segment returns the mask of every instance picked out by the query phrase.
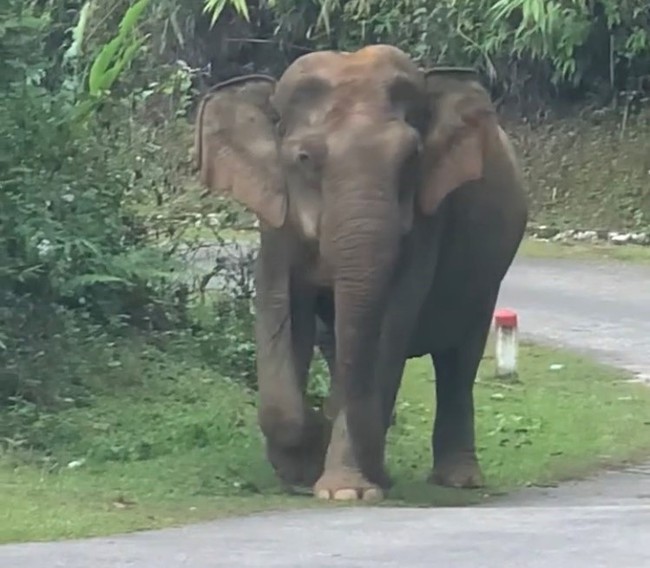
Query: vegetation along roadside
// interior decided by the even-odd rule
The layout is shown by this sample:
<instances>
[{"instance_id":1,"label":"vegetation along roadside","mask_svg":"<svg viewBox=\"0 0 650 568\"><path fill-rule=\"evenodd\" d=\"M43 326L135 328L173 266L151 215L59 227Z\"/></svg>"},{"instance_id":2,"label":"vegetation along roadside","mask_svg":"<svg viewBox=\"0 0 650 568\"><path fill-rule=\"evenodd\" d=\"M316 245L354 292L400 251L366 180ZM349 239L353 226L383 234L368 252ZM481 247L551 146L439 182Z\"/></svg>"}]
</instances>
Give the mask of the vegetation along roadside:
<instances>
[{"instance_id":1,"label":"vegetation along roadside","mask_svg":"<svg viewBox=\"0 0 650 568\"><path fill-rule=\"evenodd\" d=\"M33 405L21 404L3 415L0 427L7 443L0 459L0 489L4 497L0 517L0 542L62 539L146 529L275 509L327 506L305 496L287 496L282 492L265 458L256 422L254 394L206 363L193 340L176 340L162 349L132 342L115 346L111 359L93 369L105 386L82 404L72 403L56 412L39 412ZM430 437L434 390L430 361L420 358L409 363L399 400L397 422L391 431L388 450L390 468L396 483L386 504L420 506L467 505L530 484L550 484L639 457L650 451L650 389L627 381L624 374L569 353L524 344L518 383L493 378L494 362L487 351L476 388L477 440L489 487L475 491L459 491L430 486L424 480L431 466ZM320 400L323 365L318 361L313 374L311 390L314 401Z\"/></svg>"},{"instance_id":2,"label":"vegetation along roadside","mask_svg":"<svg viewBox=\"0 0 650 568\"><path fill-rule=\"evenodd\" d=\"M270 508L324 506L307 499L282 495L265 460L255 420L255 382L248 271L236 270L207 293L203 288L211 266L187 279L178 252L199 253L201 240L228 241L237 225L250 224L247 214L224 200L201 198L188 152L192 141L192 121L199 96L215 82L252 71L277 74L300 53L323 48L354 49L362 44L384 42L400 46L422 65L472 65L490 88L523 162L535 221L560 227L584 226L641 232L650 229L648 73L650 69L650 8L645 0L606 0L593 4L507 0L423 0L330 2L322 0L192 0L47 1L5 0L0 8L0 288L0 542L65 538L157 527ZM647 448L649 391L625 382L622 374L567 353L527 345L523 347L520 383L499 383L490 378L492 362L486 357L477 388L478 439L491 495L530 483L546 483L642 455ZM459 504L483 500L485 492L442 491L421 483L430 464L428 444L433 390L428 361L410 362L390 443L390 463L397 482L388 503ZM646 248L574 245L526 241L521 255L646 260ZM317 405L324 395L323 366L316 363L309 394Z\"/></svg>"}]
</instances>

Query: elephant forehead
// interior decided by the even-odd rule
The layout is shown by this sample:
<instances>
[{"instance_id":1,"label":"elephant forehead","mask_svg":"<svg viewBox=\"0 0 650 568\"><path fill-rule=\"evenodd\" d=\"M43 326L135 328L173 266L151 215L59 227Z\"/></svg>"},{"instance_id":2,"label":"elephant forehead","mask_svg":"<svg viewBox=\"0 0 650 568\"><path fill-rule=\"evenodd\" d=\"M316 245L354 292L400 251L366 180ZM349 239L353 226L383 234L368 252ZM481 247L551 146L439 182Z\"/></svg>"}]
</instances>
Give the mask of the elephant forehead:
<instances>
[{"instance_id":1,"label":"elephant forehead","mask_svg":"<svg viewBox=\"0 0 650 568\"><path fill-rule=\"evenodd\" d=\"M355 52L347 53L343 57L351 71L365 68L370 72L375 73L383 71L389 73L399 71L415 76L419 74L417 67L406 53L397 47L385 44L378 44L363 47Z\"/></svg>"},{"instance_id":2,"label":"elephant forehead","mask_svg":"<svg viewBox=\"0 0 650 568\"><path fill-rule=\"evenodd\" d=\"M326 50L314 52L300 56L287 68L284 74L284 79L294 79L298 76L306 73L310 74L317 73L326 76L330 76L334 79L339 75L345 76L351 71L365 68L369 72L382 67L398 67L404 69L408 67L411 71L417 69L406 53L396 47L382 44L363 47L353 52Z\"/></svg>"},{"instance_id":3,"label":"elephant forehead","mask_svg":"<svg viewBox=\"0 0 650 568\"><path fill-rule=\"evenodd\" d=\"M407 55L398 48L387 45L373 45L364 47L354 52L320 51L301 56L288 67L280 80L275 97L276 104L280 107L289 102L296 91L308 90L316 94L343 89L350 93L366 97L378 88L385 87L398 77L402 77L406 74L416 78L418 70Z\"/></svg>"}]
</instances>

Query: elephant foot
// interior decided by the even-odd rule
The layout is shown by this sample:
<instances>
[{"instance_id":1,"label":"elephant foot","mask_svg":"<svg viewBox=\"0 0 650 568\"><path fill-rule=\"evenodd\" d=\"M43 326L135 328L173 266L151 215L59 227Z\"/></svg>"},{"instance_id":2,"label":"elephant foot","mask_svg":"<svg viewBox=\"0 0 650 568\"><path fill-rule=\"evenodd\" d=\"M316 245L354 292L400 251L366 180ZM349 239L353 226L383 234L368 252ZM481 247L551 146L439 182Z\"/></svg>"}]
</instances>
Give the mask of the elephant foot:
<instances>
[{"instance_id":1,"label":"elephant foot","mask_svg":"<svg viewBox=\"0 0 650 568\"><path fill-rule=\"evenodd\" d=\"M311 487L322 474L324 463L324 452L319 452L313 448L307 448L301 447L297 448L283 449L273 448L271 447L267 449L267 456L277 476L286 490L290 492L301 493L301 489L307 489Z\"/></svg>"},{"instance_id":2,"label":"elephant foot","mask_svg":"<svg viewBox=\"0 0 650 568\"><path fill-rule=\"evenodd\" d=\"M313 489L314 495L319 499L323 500L380 502L384 497L384 493L381 487L366 480L361 473L349 470L342 470L329 472L327 470L316 483Z\"/></svg>"},{"instance_id":3,"label":"elephant foot","mask_svg":"<svg viewBox=\"0 0 650 568\"><path fill-rule=\"evenodd\" d=\"M312 422L309 429L297 446L284 447L267 440L266 452L267 457L284 488L291 493L309 493L313 486L323 473L326 452L332 425L327 421L321 418Z\"/></svg>"},{"instance_id":4,"label":"elephant foot","mask_svg":"<svg viewBox=\"0 0 650 568\"><path fill-rule=\"evenodd\" d=\"M472 488L479 488L484 486L484 479L476 457L463 457L454 459L446 459L440 463L436 463L433 471L429 478L429 482L435 484L447 487L467 489Z\"/></svg>"}]
</instances>

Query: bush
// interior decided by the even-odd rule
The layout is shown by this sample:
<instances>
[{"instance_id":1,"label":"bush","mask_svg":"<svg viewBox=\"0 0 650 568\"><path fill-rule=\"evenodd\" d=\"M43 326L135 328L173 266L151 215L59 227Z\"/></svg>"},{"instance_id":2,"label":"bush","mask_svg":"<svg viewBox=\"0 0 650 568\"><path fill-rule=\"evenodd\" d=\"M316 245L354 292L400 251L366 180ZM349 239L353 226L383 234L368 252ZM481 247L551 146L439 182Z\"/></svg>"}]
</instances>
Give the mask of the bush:
<instances>
[{"instance_id":1,"label":"bush","mask_svg":"<svg viewBox=\"0 0 650 568\"><path fill-rule=\"evenodd\" d=\"M255 387L255 361L250 300L252 293L249 257L234 265L219 281L220 296L206 307L178 252L182 247L191 252L207 228L198 222L206 208L211 212L213 238L240 218L235 208L197 202L197 187L187 163L192 130L183 115L191 94L191 71L181 65L161 65L153 71L145 65L152 56L138 21L148 0L136 0L126 12L99 13L101 24L108 15L115 29L95 30L97 14L83 6L73 21L55 0L41 11L14 0L0 8L0 51L11 56L2 60L0 123L0 149L0 405L11 404L16 412L26 408L49 409L87 403L97 391L126 388L143 373L127 369L126 358L149 345L176 352L179 357L209 365L217 374L239 380L250 389ZM60 33L63 24L74 26L70 35Z\"/></svg>"},{"instance_id":2,"label":"bush","mask_svg":"<svg viewBox=\"0 0 650 568\"><path fill-rule=\"evenodd\" d=\"M47 46L52 32L51 12L28 8L20 0L13 0L0 8L0 50L3 54L0 88L2 95L0 117L0 299L0 405L19 396L38 403L50 403L89 382L80 378L84 371L92 373L93 360L79 365L82 358L98 357L97 364L104 369L110 364L111 338L127 335L134 329L157 331L187 327L187 285L178 275L180 264L173 256L174 243L157 243L151 236L142 203L160 191L161 179L169 182L184 164L181 159L166 160L172 152L160 146L165 136L175 135L175 119L153 129L142 117L155 90L113 94L106 90L112 83L101 80L102 73L115 78L114 67L95 64L107 52L102 48L84 60L78 54L62 58L60 52L79 43L79 26L58 52ZM95 84L104 86L94 94L88 93L88 69L95 73ZM126 45L139 45L138 37L125 39ZM159 92L169 88L164 80L158 83ZM188 148L179 147L186 157Z\"/></svg>"}]
</instances>

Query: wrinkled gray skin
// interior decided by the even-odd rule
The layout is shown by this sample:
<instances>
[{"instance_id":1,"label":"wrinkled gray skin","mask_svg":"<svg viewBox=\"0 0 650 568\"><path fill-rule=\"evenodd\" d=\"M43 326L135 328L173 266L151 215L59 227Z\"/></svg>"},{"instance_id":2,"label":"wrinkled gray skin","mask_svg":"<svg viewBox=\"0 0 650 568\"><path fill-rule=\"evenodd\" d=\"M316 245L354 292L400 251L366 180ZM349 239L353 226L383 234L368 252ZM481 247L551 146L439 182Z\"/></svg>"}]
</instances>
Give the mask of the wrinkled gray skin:
<instances>
[{"instance_id":1,"label":"wrinkled gray skin","mask_svg":"<svg viewBox=\"0 0 650 568\"><path fill-rule=\"evenodd\" d=\"M267 454L279 477L289 486L310 486L317 497L328 499L378 499L391 484L384 467L384 443L406 359L430 354L436 371L437 406L432 438L434 482L453 487L475 487L483 482L475 451L473 385L500 285L520 243L528 215L517 162L507 137L499 126L488 94L471 73L445 69L422 72L397 48L377 44L352 53L316 52L297 59L277 82L265 76L248 76L216 86L202 101L197 118L195 152L202 182L209 191L225 192L255 212L261 223L261 245L256 268L256 329L259 393L259 423L266 439ZM304 400L305 383L314 350L316 319L325 327L318 340L331 365L331 394L324 414L313 411Z\"/></svg>"}]
</instances>

